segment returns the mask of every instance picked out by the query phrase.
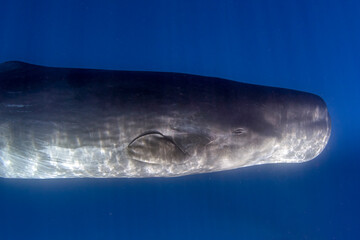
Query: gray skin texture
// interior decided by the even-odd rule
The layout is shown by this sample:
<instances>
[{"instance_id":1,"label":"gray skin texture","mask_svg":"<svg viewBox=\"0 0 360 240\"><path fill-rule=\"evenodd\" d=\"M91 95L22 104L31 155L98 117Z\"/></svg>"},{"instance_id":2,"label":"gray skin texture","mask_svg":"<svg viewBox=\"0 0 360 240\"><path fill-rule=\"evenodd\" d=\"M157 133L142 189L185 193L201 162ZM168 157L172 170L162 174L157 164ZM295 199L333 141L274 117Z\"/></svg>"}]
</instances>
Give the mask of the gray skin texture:
<instances>
[{"instance_id":1,"label":"gray skin texture","mask_svg":"<svg viewBox=\"0 0 360 240\"><path fill-rule=\"evenodd\" d=\"M309 93L285 89L247 84L223 79L175 73L116 71L44 67L20 62L6 62L0 65L0 177L9 178L70 178L83 177L100 178L123 177L167 177L232 169L260 164L277 163L298 163L310 160L319 155L327 144L331 130L330 119L326 105L320 97Z\"/></svg>"}]
</instances>

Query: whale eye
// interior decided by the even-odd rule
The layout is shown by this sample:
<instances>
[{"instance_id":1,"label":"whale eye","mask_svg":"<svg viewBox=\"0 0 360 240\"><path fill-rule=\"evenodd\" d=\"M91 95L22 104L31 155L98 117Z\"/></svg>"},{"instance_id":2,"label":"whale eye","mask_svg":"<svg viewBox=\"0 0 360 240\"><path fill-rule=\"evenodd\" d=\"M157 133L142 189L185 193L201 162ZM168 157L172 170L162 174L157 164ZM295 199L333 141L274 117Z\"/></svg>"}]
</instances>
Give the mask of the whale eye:
<instances>
[{"instance_id":1,"label":"whale eye","mask_svg":"<svg viewBox=\"0 0 360 240\"><path fill-rule=\"evenodd\" d=\"M240 135L246 133L246 130L243 128L238 128L232 131L232 133L236 135Z\"/></svg>"}]
</instances>

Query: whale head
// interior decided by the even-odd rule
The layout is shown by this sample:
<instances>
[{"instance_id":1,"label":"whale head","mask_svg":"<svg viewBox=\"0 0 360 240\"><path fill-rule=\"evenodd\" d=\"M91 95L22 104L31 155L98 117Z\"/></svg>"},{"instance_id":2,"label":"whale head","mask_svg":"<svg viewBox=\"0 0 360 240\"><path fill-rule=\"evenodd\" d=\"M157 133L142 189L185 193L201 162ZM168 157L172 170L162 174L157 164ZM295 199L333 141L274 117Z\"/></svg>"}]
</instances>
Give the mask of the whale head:
<instances>
[{"instance_id":1,"label":"whale head","mask_svg":"<svg viewBox=\"0 0 360 240\"><path fill-rule=\"evenodd\" d=\"M237 168L239 167L271 163L298 163L307 161L315 158L323 151L329 139L331 131L331 125L330 118L326 104L320 97L316 95L292 90L282 89L275 92L266 90L259 95L259 89L257 89L257 94L247 94L245 98L243 94L238 94L239 97L234 99L222 108L217 114L212 116L213 121L211 125L208 129L212 129L211 140L207 145L204 152L208 165L220 170Z\"/></svg>"}]
</instances>

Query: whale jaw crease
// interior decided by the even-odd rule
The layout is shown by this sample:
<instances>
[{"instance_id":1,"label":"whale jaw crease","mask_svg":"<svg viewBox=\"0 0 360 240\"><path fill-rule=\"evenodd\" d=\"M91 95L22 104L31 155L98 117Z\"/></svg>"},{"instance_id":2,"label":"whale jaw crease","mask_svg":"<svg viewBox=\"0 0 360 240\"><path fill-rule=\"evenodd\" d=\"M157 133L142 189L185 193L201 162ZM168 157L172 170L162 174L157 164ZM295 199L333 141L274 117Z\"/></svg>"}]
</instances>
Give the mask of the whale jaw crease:
<instances>
[{"instance_id":1,"label":"whale jaw crease","mask_svg":"<svg viewBox=\"0 0 360 240\"><path fill-rule=\"evenodd\" d=\"M164 165L180 164L186 161L188 154L170 137L163 134L158 131L148 131L141 134L132 140L129 144L127 148L127 153L131 159L142 162L151 164Z\"/></svg>"}]
</instances>

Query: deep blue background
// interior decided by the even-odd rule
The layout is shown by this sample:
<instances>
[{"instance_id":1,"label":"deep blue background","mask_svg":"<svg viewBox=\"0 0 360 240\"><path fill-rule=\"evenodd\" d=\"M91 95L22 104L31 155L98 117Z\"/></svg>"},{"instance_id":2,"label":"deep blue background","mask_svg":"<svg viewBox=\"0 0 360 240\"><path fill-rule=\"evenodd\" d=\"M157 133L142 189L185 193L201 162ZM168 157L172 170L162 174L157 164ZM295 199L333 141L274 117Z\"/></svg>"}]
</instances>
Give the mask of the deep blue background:
<instances>
[{"instance_id":1,"label":"deep blue background","mask_svg":"<svg viewBox=\"0 0 360 240\"><path fill-rule=\"evenodd\" d=\"M0 61L19 60L50 66L135 70L173 71L228 78L245 82L289 88L312 92L322 96L328 105L332 120L332 135L328 146L317 159L304 164L259 166L224 172L166 179L81 179L59 180L18 180L0 179L0 240L25 239L360 239L360 161L359 157L360 117L360 1L356 0L267 0L232 1L190 0L176 1L170 0L84 1L66 0L52 1L0 0Z\"/></svg>"}]
</instances>

